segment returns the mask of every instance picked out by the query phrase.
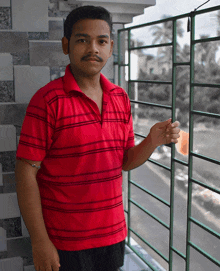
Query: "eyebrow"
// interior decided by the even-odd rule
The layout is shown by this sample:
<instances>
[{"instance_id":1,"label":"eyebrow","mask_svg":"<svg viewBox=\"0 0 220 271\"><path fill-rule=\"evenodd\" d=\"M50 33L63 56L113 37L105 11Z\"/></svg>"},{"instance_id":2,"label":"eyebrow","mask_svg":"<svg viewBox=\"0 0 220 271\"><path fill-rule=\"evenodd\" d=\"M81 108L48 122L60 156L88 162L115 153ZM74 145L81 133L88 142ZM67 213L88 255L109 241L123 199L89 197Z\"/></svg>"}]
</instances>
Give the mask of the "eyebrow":
<instances>
[{"instance_id":1,"label":"eyebrow","mask_svg":"<svg viewBox=\"0 0 220 271\"><path fill-rule=\"evenodd\" d=\"M75 33L75 37L79 37L82 36L86 37L90 37L90 35L81 33L77 33L76 35ZM109 36L107 35L99 35L98 38L109 38Z\"/></svg>"}]
</instances>

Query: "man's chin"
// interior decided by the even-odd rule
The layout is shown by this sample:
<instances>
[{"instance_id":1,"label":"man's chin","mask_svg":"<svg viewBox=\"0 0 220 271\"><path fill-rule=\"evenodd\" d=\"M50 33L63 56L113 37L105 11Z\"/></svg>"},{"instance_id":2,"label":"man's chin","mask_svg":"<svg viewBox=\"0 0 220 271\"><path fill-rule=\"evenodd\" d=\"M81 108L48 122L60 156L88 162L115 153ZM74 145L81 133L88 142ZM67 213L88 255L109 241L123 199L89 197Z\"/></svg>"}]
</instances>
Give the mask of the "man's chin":
<instances>
[{"instance_id":1,"label":"man's chin","mask_svg":"<svg viewBox=\"0 0 220 271\"><path fill-rule=\"evenodd\" d=\"M95 64L93 67L91 64L90 68L88 65L85 69L82 69L83 74L88 76L94 76L100 73L103 67L99 68L101 67L95 67Z\"/></svg>"},{"instance_id":2,"label":"man's chin","mask_svg":"<svg viewBox=\"0 0 220 271\"><path fill-rule=\"evenodd\" d=\"M100 74L101 70L97 69L99 70L95 69L97 70L93 69L95 70L88 70L90 71L86 70L85 72L85 70L81 72L82 76L85 77L92 77L97 75Z\"/></svg>"},{"instance_id":3,"label":"man's chin","mask_svg":"<svg viewBox=\"0 0 220 271\"><path fill-rule=\"evenodd\" d=\"M84 77L87 77L94 76L100 73L104 66L105 65L100 65L101 62L97 62L91 63L93 62L87 63L90 61L84 61L84 65L79 67L77 67L74 65L72 66L71 64L72 70L71 68L73 75L75 70L75 73L80 74ZM99 65L97 65L98 63Z\"/></svg>"}]
</instances>

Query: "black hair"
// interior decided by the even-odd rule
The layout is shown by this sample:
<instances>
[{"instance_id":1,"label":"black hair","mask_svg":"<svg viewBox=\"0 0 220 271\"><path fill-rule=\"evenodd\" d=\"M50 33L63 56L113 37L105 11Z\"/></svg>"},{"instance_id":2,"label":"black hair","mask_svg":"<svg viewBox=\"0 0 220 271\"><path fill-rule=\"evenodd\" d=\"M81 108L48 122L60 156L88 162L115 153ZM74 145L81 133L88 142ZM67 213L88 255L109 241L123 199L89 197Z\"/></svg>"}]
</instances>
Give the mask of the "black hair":
<instances>
[{"instance_id":1,"label":"black hair","mask_svg":"<svg viewBox=\"0 0 220 271\"><path fill-rule=\"evenodd\" d=\"M98 19L103 20L107 22L110 28L110 34L111 34L110 38L113 39L112 30L112 18L110 13L104 8L100 6L96 6L88 5L86 6L82 6L75 9L70 12L66 19L64 23L64 35L70 42L71 34L72 36L73 25L78 21L82 19Z\"/></svg>"}]
</instances>

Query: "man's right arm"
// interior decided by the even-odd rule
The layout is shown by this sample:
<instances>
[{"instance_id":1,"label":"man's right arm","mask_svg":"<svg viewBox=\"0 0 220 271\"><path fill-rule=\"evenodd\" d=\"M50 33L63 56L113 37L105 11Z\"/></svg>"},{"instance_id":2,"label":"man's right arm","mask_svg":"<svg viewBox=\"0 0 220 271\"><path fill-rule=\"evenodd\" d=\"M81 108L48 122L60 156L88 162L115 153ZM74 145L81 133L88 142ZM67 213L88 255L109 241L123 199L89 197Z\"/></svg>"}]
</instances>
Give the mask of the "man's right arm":
<instances>
[{"instance_id":1,"label":"man's right arm","mask_svg":"<svg viewBox=\"0 0 220 271\"><path fill-rule=\"evenodd\" d=\"M38 169L29 165L25 162L21 160L16 160L15 171L16 188L19 207L24 221L30 235L32 245L33 244L38 243L49 240L49 237L45 225L42 212L42 208L40 194L38 184L36 178L37 173ZM24 160L31 164L35 164L35 165L40 167L41 161L34 161L23 159Z\"/></svg>"}]
</instances>

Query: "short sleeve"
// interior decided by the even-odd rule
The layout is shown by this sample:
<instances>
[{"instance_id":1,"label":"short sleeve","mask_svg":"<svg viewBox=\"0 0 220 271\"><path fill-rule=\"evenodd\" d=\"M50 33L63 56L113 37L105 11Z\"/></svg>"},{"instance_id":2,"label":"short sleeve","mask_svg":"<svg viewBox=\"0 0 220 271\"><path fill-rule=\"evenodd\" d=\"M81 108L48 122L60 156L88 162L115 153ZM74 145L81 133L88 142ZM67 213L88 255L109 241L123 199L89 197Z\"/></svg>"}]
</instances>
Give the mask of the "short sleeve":
<instances>
[{"instance_id":1,"label":"short sleeve","mask_svg":"<svg viewBox=\"0 0 220 271\"><path fill-rule=\"evenodd\" d=\"M131 112L131 107L129 98L126 94L127 98L127 106L129 110L129 114L128 114L129 116L127 126L127 141L126 145L125 150L126 151L131 148L135 146L134 136L133 125L133 118Z\"/></svg>"},{"instance_id":2,"label":"short sleeve","mask_svg":"<svg viewBox=\"0 0 220 271\"><path fill-rule=\"evenodd\" d=\"M22 158L35 161L42 161L46 155L52 143L52 139L54 131L55 121L52 111L49 105L45 100L44 93L46 92L40 90L35 93L27 107L26 114L24 118L20 135L20 138L16 154L16 158Z\"/></svg>"}]
</instances>

